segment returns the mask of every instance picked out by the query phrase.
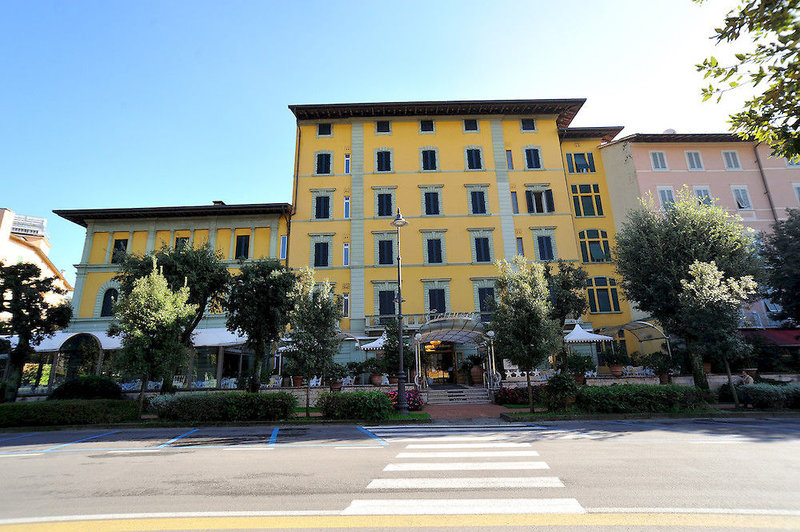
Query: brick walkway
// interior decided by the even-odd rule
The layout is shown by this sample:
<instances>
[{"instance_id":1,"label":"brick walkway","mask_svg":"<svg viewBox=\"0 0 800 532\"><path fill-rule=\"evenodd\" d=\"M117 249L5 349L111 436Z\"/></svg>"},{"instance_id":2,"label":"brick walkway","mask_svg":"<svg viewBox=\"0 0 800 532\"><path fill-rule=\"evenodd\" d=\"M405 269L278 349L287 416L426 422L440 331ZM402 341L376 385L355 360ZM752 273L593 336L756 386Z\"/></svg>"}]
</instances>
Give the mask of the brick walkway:
<instances>
[{"instance_id":1,"label":"brick walkway","mask_svg":"<svg viewBox=\"0 0 800 532\"><path fill-rule=\"evenodd\" d=\"M461 418L465 419L482 418L496 418L499 420L500 413L507 411L503 406L492 404L458 404L456 405L426 405L423 411L428 413L432 419L454 419Z\"/></svg>"}]
</instances>

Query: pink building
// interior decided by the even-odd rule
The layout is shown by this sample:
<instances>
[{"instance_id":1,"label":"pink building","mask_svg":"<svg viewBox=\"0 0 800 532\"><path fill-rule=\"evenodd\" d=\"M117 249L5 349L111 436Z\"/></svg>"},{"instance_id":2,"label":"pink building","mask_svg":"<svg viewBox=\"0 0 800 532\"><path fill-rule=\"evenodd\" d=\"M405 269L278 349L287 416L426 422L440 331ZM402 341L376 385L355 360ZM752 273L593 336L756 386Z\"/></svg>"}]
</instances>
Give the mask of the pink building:
<instances>
[{"instance_id":1,"label":"pink building","mask_svg":"<svg viewBox=\"0 0 800 532\"><path fill-rule=\"evenodd\" d=\"M774 221L787 219L787 208L800 208L800 163L770 156L770 147L750 141L744 141L732 134L690 134L665 133L661 134L633 134L601 146L617 231L625 220L627 210L639 207L641 199L651 194L657 206L663 208L673 201L678 190L685 186L690 187L701 201L713 202L740 216L746 226L760 232L769 231ZM747 314L747 320L755 327L775 326L766 313L769 302L761 302L754 305Z\"/></svg>"}]
</instances>

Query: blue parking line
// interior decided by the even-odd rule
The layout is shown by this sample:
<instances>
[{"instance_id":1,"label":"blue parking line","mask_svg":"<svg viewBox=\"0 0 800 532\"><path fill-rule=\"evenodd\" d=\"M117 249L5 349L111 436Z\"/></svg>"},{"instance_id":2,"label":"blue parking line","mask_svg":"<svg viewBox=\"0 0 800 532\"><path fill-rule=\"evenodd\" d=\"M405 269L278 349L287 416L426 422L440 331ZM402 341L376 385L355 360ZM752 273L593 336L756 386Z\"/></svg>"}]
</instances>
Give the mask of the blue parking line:
<instances>
[{"instance_id":1,"label":"blue parking line","mask_svg":"<svg viewBox=\"0 0 800 532\"><path fill-rule=\"evenodd\" d=\"M177 441L186 436L195 432L199 430L199 427L198 429L194 429L189 431L174 438L173 438L166 442L158 446L157 448L164 448Z\"/></svg>"},{"instance_id":2,"label":"blue parking line","mask_svg":"<svg viewBox=\"0 0 800 532\"><path fill-rule=\"evenodd\" d=\"M279 427L275 427L277 428L274 428L270 436L268 445L270 446L268 447L275 447L279 430Z\"/></svg>"},{"instance_id":3,"label":"blue parking line","mask_svg":"<svg viewBox=\"0 0 800 532\"><path fill-rule=\"evenodd\" d=\"M390 445L385 440L377 436L370 431L366 429L363 427L359 426L358 429L359 430L366 434L373 439L377 440L381 445Z\"/></svg>"},{"instance_id":4,"label":"blue parking line","mask_svg":"<svg viewBox=\"0 0 800 532\"><path fill-rule=\"evenodd\" d=\"M57 449L70 445L82 442L112 434L120 432L121 431L111 431L109 432L84 438L59 445L40 451L41 452L50 452Z\"/></svg>"},{"instance_id":5,"label":"blue parking line","mask_svg":"<svg viewBox=\"0 0 800 532\"><path fill-rule=\"evenodd\" d=\"M26 433L28 434L17 435L17 436L1 439L0 438L0 442L9 441L9 440L13 440L25 437L30 436L37 433Z\"/></svg>"}]
</instances>

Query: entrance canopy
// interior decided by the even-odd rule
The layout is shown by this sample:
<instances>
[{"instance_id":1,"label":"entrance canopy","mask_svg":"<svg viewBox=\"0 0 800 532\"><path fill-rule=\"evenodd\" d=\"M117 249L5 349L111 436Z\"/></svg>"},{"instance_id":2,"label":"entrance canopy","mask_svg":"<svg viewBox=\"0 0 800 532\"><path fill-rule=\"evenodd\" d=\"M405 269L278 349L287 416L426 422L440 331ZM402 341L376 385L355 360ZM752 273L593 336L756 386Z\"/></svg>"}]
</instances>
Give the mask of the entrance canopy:
<instances>
[{"instance_id":1,"label":"entrance canopy","mask_svg":"<svg viewBox=\"0 0 800 532\"><path fill-rule=\"evenodd\" d=\"M424 344L433 341L450 342L459 344L470 343L480 344L490 338L485 325L481 322L469 317L461 315L445 315L428 321L420 327L411 344Z\"/></svg>"},{"instance_id":2,"label":"entrance canopy","mask_svg":"<svg viewBox=\"0 0 800 532\"><path fill-rule=\"evenodd\" d=\"M622 325L600 328L599 332L610 334L617 334L619 330L624 330L630 332L640 342L659 340L668 340L668 338L660 328L649 322L637 320L638 321L632 321Z\"/></svg>"},{"instance_id":3,"label":"entrance canopy","mask_svg":"<svg viewBox=\"0 0 800 532\"><path fill-rule=\"evenodd\" d=\"M593 343L607 341L613 341L612 337L604 335L595 334L584 329L578 324L576 324L573 330L564 337L564 341L567 343Z\"/></svg>"}]
</instances>

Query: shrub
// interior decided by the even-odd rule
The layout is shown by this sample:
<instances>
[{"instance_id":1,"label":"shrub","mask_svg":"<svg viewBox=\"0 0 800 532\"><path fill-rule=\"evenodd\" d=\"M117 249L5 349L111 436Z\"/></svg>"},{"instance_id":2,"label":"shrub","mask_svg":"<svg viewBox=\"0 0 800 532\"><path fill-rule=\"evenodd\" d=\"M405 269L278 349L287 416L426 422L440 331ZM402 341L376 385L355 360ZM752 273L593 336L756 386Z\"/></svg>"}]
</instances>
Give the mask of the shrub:
<instances>
[{"instance_id":1,"label":"shrub","mask_svg":"<svg viewBox=\"0 0 800 532\"><path fill-rule=\"evenodd\" d=\"M233 392L195 392L159 396L152 398L148 407L163 419L196 423L211 422L274 421L291 417L297 404L297 398L288 392L261 393Z\"/></svg>"},{"instance_id":2,"label":"shrub","mask_svg":"<svg viewBox=\"0 0 800 532\"><path fill-rule=\"evenodd\" d=\"M62 384L53 391L48 398L52 400L75 399L122 399L122 391L120 385L106 377L88 375L78 377Z\"/></svg>"},{"instance_id":3,"label":"shrub","mask_svg":"<svg viewBox=\"0 0 800 532\"><path fill-rule=\"evenodd\" d=\"M741 391L742 395L742 400L744 404L752 404L754 408L761 409L781 409L787 407L790 402L794 400L794 386L763 384L750 384L740 386L736 389Z\"/></svg>"},{"instance_id":4,"label":"shrub","mask_svg":"<svg viewBox=\"0 0 800 532\"><path fill-rule=\"evenodd\" d=\"M672 412L684 409L691 409L705 405L702 391L698 388L675 385L640 385L632 384L616 385L608 386L582 387L578 393L576 400L579 407L587 412L610 413L665 412Z\"/></svg>"},{"instance_id":5,"label":"shrub","mask_svg":"<svg viewBox=\"0 0 800 532\"><path fill-rule=\"evenodd\" d=\"M792 385L788 385L784 387L786 395L787 408L800 409L800 385L794 384Z\"/></svg>"},{"instance_id":6,"label":"shrub","mask_svg":"<svg viewBox=\"0 0 800 532\"><path fill-rule=\"evenodd\" d=\"M324 418L333 419L366 420L371 421L385 421L395 410L388 395L379 391L369 392L348 392L322 393L316 403Z\"/></svg>"},{"instance_id":7,"label":"shrub","mask_svg":"<svg viewBox=\"0 0 800 532\"><path fill-rule=\"evenodd\" d=\"M77 400L62 400L6 403L0 404L0 427L69 425L122 423L138 421L138 405L135 401L98 399L93 401Z\"/></svg>"},{"instance_id":8,"label":"shrub","mask_svg":"<svg viewBox=\"0 0 800 532\"><path fill-rule=\"evenodd\" d=\"M717 401L722 402L730 403L734 402L731 386L729 383L725 382L719 389L717 393ZM738 387L736 387L738 396L741 401L742 395Z\"/></svg>"},{"instance_id":9,"label":"shrub","mask_svg":"<svg viewBox=\"0 0 800 532\"><path fill-rule=\"evenodd\" d=\"M596 369L596 365L591 357L586 355L572 354L566 358L565 368L568 373L574 375L579 375L583 376L587 371L592 371Z\"/></svg>"},{"instance_id":10,"label":"shrub","mask_svg":"<svg viewBox=\"0 0 800 532\"><path fill-rule=\"evenodd\" d=\"M571 375L565 374L558 374L549 378L544 390L545 400L548 410L561 410L565 409L570 400L575 397L578 392L579 388L575 380Z\"/></svg>"},{"instance_id":11,"label":"shrub","mask_svg":"<svg viewBox=\"0 0 800 532\"><path fill-rule=\"evenodd\" d=\"M528 399L527 387L518 387L514 388L500 388L494 392L495 404L508 404L517 405L528 404L529 400ZM544 403L544 385L532 386L534 398L534 403Z\"/></svg>"},{"instance_id":12,"label":"shrub","mask_svg":"<svg viewBox=\"0 0 800 532\"><path fill-rule=\"evenodd\" d=\"M406 390L406 394L408 409L410 411L417 411L422 410L423 404L422 396L416 388ZM397 406L397 390L393 390L385 393L389 398L392 405L396 410Z\"/></svg>"}]
</instances>

